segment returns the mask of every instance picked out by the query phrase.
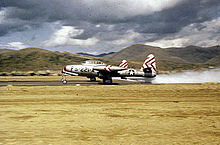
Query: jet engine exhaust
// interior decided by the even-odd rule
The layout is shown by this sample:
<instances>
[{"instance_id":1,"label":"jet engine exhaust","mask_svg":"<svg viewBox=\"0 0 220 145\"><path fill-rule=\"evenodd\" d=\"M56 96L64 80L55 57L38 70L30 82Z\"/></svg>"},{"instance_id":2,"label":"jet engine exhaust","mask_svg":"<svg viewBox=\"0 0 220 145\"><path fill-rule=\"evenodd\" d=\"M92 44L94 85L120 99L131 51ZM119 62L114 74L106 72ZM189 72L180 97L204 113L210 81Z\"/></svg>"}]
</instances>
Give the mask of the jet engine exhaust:
<instances>
[{"instance_id":1,"label":"jet engine exhaust","mask_svg":"<svg viewBox=\"0 0 220 145\"><path fill-rule=\"evenodd\" d=\"M203 83L207 82L220 83L220 68L216 69L211 69L200 71L191 71L181 72L173 74L165 74L157 75L157 77L153 80L152 81L153 84L162 83L196 83Z\"/></svg>"}]
</instances>

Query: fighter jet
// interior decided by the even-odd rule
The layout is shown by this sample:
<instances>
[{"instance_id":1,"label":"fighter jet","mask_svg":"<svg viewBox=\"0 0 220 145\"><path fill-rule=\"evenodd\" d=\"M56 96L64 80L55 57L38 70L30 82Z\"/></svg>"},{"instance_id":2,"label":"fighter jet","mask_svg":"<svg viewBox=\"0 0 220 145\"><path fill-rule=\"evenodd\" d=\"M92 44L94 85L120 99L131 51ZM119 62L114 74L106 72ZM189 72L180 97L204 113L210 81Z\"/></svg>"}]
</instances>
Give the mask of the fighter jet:
<instances>
[{"instance_id":1,"label":"fighter jet","mask_svg":"<svg viewBox=\"0 0 220 145\"><path fill-rule=\"evenodd\" d=\"M61 80L63 84L64 84L68 83L67 82L65 75L76 76L85 76L91 80L92 81L96 81L96 77L102 79L104 84L111 84L112 82L112 78L115 77L120 77L124 79L131 77L144 78L151 78L155 77L157 72L155 58L153 54L149 54L151 55L148 55L142 66L140 70L136 70L131 68L128 68L128 64L126 60L124 60L118 65L120 66L107 65L100 61L94 61L90 60L86 61L80 65L69 65L65 66L62 70L62 78Z\"/></svg>"}]
</instances>

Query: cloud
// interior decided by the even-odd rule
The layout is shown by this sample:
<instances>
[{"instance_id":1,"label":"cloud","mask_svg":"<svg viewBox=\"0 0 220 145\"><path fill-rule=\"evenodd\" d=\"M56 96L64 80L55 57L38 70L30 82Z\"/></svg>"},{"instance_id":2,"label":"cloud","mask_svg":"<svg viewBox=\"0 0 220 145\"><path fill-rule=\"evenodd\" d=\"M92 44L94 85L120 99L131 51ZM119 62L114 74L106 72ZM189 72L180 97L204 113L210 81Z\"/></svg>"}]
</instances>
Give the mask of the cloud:
<instances>
[{"instance_id":1,"label":"cloud","mask_svg":"<svg viewBox=\"0 0 220 145\"><path fill-rule=\"evenodd\" d=\"M162 0L164 1L158 0L141 0L137 1L131 0L120 0L116 1L102 0L97 0L93 1L89 0L82 0L82 4L84 9L89 9L90 14L89 18L94 21L105 22L113 22L122 21L126 18L133 17L139 15L148 15L158 11L161 11L165 9L170 8L184 0Z\"/></svg>"},{"instance_id":2,"label":"cloud","mask_svg":"<svg viewBox=\"0 0 220 145\"><path fill-rule=\"evenodd\" d=\"M219 18L212 20L197 24L198 23L191 24L185 27L179 32L173 35L174 36L169 36L162 39L151 42L144 43L147 45L149 45L156 46L164 48L171 47L181 47L190 45L203 46L210 46L219 45L220 41L220 34L219 36L220 30L220 18Z\"/></svg>"},{"instance_id":3,"label":"cloud","mask_svg":"<svg viewBox=\"0 0 220 145\"><path fill-rule=\"evenodd\" d=\"M174 46L197 45L204 46L208 46L216 44L219 42L219 37L210 31L212 25L206 26L206 22L211 22L219 18L220 14L220 4L219 0L139 0L137 1L131 0L67 0L63 1L59 0L31 0L0 0L0 34L1 40L5 40L10 37L11 38L10 42L20 42L31 45L34 40L34 46L39 47L55 48L61 47L64 49L72 50L84 48L85 51L92 51L92 49L96 49L101 53L104 51L117 51L131 44L138 43L145 43L152 44L159 43L161 47ZM26 36L26 38L17 38L17 32L27 32L27 31L37 37ZM50 28L50 25L57 25L54 29ZM48 30L44 29L47 25ZM209 29L203 28L204 27L209 27ZM43 27L44 32L41 32ZM51 36L51 31L54 32ZM202 31L196 31L197 29Z\"/></svg>"},{"instance_id":4,"label":"cloud","mask_svg":"<svg viewBox=\"0 0 220 145\"><path fill-rule=\"evenodd\" d=\"M9 42L11 43L4 44L0 43L0 49L13 49L17 50L26 48L31 47L21 42Z\"/></svg>"},{"instance_id":5,"label":"cloud","mask_svg":"<svg viewBox=\"0 0 220 145\"><path fill-rule=\"evenodd\" d=\"M22 0L12 0L0 2L0 4L5 11L5 16L7 20L14 20L14 30L21 27L17 21L18 20L30 26L40 25L46 22L53 22L60 21L64 25L77 27L81 28L81 23L97 24L97 25L102 23L109 24L128 24L123 29L130 30L135 24L136 28L135 31L143 33L172 33L177 31L192 22L199 21L205 21L210 18L208 13L201 13L201 11L213 8L219 2L216 0L209 1L193 0L195 1L187 0L141 0L137 1L129 0L120 0L116 1L102 0L73 0L64 0L66 1L54 0L52 2L49 0L40 0L36 1ZM87 31L91 30L89 26ZM87 28L83 28L84 30Z\"/></svg>"},{"instance_id":6,"label":"cloud","mask_svg":"<svg viewBox=\"0 0 220 145\"><path fill-rule=\"evenodd\" d=\"M21 42L11 42L7 44L6 47L6 48L15 49L23 49L29 47L28 45L24 44Z\"/></svg>"},{"instance_id":7,"label":"cloud","mask_svg":"<svg viewBox=\"0 0 220 145\"><path fill-rule=\"evenodd\" d=\"M163 48L176 47L180 47L184 46L184 44L188 41L189 41L188 39L184 38L176 38L178 39L164 40L165 39L155 41L153 42L148 42L144 44L146 45L155 46Z\"/></svg>"},{"instance_id":8,"label":"cloud","mask_svg":"<svg viewBox=\"0 0 220 145\"><path fill-rule=\"evenodd\" d=\"M5 15L5 11L3 10L1 10L0 13L0 24L4 22Z\"/></svg>"},{"instance_id":9,"label":"cloud","mask_svg":"<svg viewBox=\"0 0 220 145\"><path fill-rule=\"evenodd\" d=\"M75 39L73 38L83 33L85 31L81 29L76 29L75 27L67 26L62 26L62 28L58 30L52 35L50 39L43 42L42 43L41 45L44 47L51 47L66 46L77 45L82 46L86 46L95 45L99 40L93 37L94 38L89 38L85 40L77 39Z\"/></svg>"},{"instance_id":10,"label":"cloud","mask_svg":"<svg viewBox=\"0 0 220 145\"><path fill-rule=\"evenodd\" d=\"M112 41L112 43L118 46L122 46L131 44L135 42L134 40L139 37L140 37L140 34L136 32L132 31L134 30L130 30L128 31L123 35L121 39L119 39Z\"/></svg>"}]
</instances>

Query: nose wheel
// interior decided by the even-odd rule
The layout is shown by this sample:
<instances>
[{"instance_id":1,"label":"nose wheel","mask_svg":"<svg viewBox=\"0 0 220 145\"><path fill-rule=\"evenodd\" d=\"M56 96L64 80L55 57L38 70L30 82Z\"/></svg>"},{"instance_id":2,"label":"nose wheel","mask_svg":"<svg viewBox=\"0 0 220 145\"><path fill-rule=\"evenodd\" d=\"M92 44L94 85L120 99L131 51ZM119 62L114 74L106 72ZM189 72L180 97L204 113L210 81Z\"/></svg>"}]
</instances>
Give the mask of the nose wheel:
<instances>
[{"instance_id":1,"label":"nose wheel","mask_svg":"<svg viewBox=\"0 0 220 145\"><path fill-rule=\"evenodd\" d=\"M63 79L65 80L62 80L63 85L64 84L67 84L67 80Z\"/></svg>"},{"instance_id":2,"label":"nose wheel","mask_svg":"<svg viewBox=\"0 0 220 145\"><path fill-rule=\"evenodd\" d=\"M62 74L61 82L64 84L67 84L66 76Z\"/></svg>"}]
</instances>

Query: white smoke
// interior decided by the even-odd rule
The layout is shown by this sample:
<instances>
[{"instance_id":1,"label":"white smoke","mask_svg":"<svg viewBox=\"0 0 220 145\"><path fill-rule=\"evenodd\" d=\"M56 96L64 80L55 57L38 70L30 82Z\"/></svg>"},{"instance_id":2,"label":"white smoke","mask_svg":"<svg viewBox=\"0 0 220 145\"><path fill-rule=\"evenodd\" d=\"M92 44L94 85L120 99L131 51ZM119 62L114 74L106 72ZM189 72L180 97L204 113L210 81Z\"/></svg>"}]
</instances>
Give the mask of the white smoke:
<instances>
[{"instance_id":1,"label":"white smoke","mask_svg":"<svg viewBox=\"0 0 220 145\"><path fill-rule=\"evenodd\" d=\"M220 83L220 68L216 69L212 69L201 71L191 71L183 72L167 75L157 75L155 79L155 80L152 81L152 83L202 83L209 82Z\"/></svg>"}]
</instances>

